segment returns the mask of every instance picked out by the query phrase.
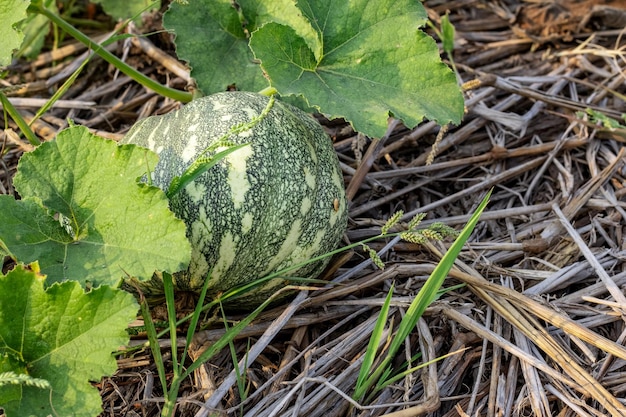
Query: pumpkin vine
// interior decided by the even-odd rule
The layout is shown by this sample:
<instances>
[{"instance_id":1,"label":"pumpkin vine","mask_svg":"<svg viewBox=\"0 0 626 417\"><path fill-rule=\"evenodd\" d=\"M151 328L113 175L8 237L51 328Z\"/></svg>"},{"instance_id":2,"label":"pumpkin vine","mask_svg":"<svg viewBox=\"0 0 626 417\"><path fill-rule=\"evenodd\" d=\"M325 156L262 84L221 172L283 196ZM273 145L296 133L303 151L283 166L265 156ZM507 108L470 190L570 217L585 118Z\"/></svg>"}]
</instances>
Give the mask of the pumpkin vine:
<instances>
[{"instance_id":1,"label":"pumpkin vine","mask_svg":"<svg viewBox=\"0 0 626 417\"><path fill-rule=\"evenodd\" d=\"M235 145L227 139L234 135L238 135L253 128L267 116L273 107L276 98L272 95L263 111L259 115L252 118L249 122L243 123L239 123L231 127L219 140L205 148L204 150L185 171L180 177L177 176L173 178L166 193L167 197L171 198L182 190L186 186L205 172L226 156L235 151L249 145L249 143ZM211 156L206 155L222 147L228 148Z\"/></svg>"}]
</instances>

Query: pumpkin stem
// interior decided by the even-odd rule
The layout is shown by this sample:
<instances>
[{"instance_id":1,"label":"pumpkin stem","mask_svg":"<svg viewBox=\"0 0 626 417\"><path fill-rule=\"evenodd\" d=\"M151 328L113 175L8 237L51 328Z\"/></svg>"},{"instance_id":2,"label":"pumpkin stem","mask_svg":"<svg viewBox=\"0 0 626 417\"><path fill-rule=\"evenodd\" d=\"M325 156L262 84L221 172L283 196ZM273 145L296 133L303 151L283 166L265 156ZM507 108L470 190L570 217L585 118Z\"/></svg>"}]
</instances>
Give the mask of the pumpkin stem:
<instances>
[{"instance_id":1,"label":"pumpkin stem","mask_svg":"<svg viewBox=\"0 0 626 417\"><path fill-rule=\"evenodd\" d=\"M268 96L272 96L278 93L277 89L274 87L270 86L258 92L258 94Z\"/></svg>"}]
</instances>

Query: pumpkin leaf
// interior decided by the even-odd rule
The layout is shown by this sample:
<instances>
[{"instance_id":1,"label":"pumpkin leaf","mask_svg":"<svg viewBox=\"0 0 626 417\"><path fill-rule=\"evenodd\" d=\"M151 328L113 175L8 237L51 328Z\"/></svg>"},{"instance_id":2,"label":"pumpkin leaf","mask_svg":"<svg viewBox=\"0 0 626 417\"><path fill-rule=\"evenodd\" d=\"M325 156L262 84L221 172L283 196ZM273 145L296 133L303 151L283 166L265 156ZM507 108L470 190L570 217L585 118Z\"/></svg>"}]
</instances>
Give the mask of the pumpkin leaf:
<instances>
[{"instance_id":1,"label":"pumpkin leaf","mask_svg":"<svg viewBox=\"0 0 626 417\"><path fill-rule=\"evenodd\" d=\"M382 137L387 129L387 119L390 114L402 121L411 129L426 117L441 124L459 123L463 114L463 98L454 74L440 59L437 46L433 39L417 28L425 24L427 15L422 5L412 0L357 0L348 2L312 1L303 0L297 3L304 15L318 32L324 49L317 55L293 28L275 22L267 23L254 32L249 45L280 95L304 95L308 103L331 117L346 117L356 130L375 137Z\"/></svg>"},{"instance_id":2,"label":"pumpkin leaf","mask_svg":"<svg viewBox=\"0 0 626 417\"><path fill-rule=\"evenodd\" d=\"M72 279L95 286L102 284L116 285L126 274L142 279L149 279L156 269L174 272L185 268L190 259L191 248L185 234L185 225L170 212L165 194L158 188L138 183L140 177L156 164L158 157L148 150L132 145L119 146L114 142L92 135L86 128L77 126L61 131L55 141L45 143L20 159L14 183L23 200L16 200L9 196L0 196L0 247L21 262L38 261L50 282Z\"/></svg>"},{"instance_id":3,"label":"pumpkin leaf","mask_svg":"<svg viewBox=\"0 0 626 417\"><path fill-rule=\"evenodd\" d=\"M359 132L376 137L384 136L387 126L387 119L390 114L402 120L409 127L413 127L426 117L442 124L459 123L463 114L463 98L453 73L440 59L437 46L433 39L417 28L425 24L427 15L421 3L410 0L359 0L337 3L330 0L303 1L283 0L268 2L241 0L234 6L230 0L199 0L186 4L173 3L164 17L164 26L176 33L177 55L191 65L191 76L195 79L200 90L207 94L226 90L230 85L245 91L258 91L267 87L269 80L282 96L303 109L314 108L331 117L346 117ZM307 101L295 101L302 95Z\"/></svg>"},{"instance_id":4,"label":"pumpkin leaf","mask_svg":"<svg viewBox=\"0 0 626 417\"><path fill-rule=\"evenodd\" d=\"M313 51L321 51L321 45L317 33L296 6L294 0L275 0L271 1L239 0L235 8L231 0L196 0L186 4L174 1L164 16L164 27L176 33L175 43L178 57L188 62L191 68L191 76L195 79L199 89L206 95L227 90L229 86L235 85L239 90L255 92L266 88L269 84L248 46L250 34L262 24L273 21L289 25L305 40Z\"/></svg>"},{"instance_id":5,"label":"pumpkin leaf","mask_svg":"<svg viewBox=\"0 0 626 417\"><path fill-rule=\"evenodd\" d=\"M111 352L128 343L129 337L125 330L129 322L136 317L138 306L132 294L105 285L85 293L78 282L72 281L53 285L44 291L45 276L40 274L36 263L29 266L18 265L6 275L0 274L0 374L6 372L18 375L12 383L0 385L0 404L7 416L97 416L101 411L99 391L89 382L99 380L105 375L110 375L118 368Z\"/></svg>"},{"instance_id":6,"label":"pumpkin leaf","mask_svg":"<svg viewBox=\"0 0 626 417\"><path fill-rule=\"evenodd\" d=\"M45 41L45 39L49 32L50 22L48 18L42 15L35 13L28 13L27 18L18 24L18 28L22 30L24 36L20 47L14 54L15 57L21 57L29 59L35 59L40 53ZM58 8L55 0L42 0L45 7L58 14Z\"/></svg>"},{"instance_id":7,"label":"pumpkin leaf","mask_svg":"<svg viewBox=\"0 0 626 417\"><path fill-rule=\"evenodd\" d=\"M163 19L163 24L166 29L175 31L176 35L175 41L177 54L179 58L188 62L191 69L191 75L196 81L198 88L205 94L224 91L231 85L235 85L239 89L247 91L258 91L268 86L268 81L264 78L261 70L248 47L249 30L256 27L256 16L249 14L245 16L233 7L231 0L195 0L186 4L173 2Z\"/></svg>"},{"instance_id":8,"label":"pumpkin leaf","mask_svg":"<svg viewBox=\"0 0 626 417\"><path fill-rule=\"evenodd\" d=\"M22 43L24 38L24 34L20 29L18 23L27 17L26 10L29 4L29 1L17 0L5 0L0 3L0 22L4 22L0 26L0 38L3 40L0 44L0 67L10 64L12 57L13 51L19 48Z\"/></svg>"}]
</instances>

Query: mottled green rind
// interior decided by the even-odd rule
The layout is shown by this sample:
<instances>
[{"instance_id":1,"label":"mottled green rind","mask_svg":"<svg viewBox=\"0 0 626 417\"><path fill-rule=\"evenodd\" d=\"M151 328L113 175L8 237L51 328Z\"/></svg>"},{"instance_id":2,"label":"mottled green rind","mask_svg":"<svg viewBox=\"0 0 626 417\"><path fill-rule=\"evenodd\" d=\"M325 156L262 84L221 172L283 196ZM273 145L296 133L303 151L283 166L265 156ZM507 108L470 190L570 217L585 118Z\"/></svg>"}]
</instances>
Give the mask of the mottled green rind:
<instances>
[{"instance_id":1,"label":"mottled green rind","mask_svg":"<svg viewBox=\"0 0 626 417\"><path fill-rule=\"evenodd\" d=\"M269 114L250 130L227 139L235 143L251 143L236 151L191 183L170 201L171 210L187 223L187 234L193 246L192 260L188 271L174 276L177 289L199 291L211 269L209 290L213 295L253 281L335 249L346 227L347 215L345 192L336 154L330 140L321 127L311 116L289 105L276 101ZM258 94L241 92L225 92L198 99L179 110L166 115L147 118L135 125L122 142L144 146L159 154L160 160L154 171L152 183L165 190L174 176L180 176L199 154L236 124L249 122L266 108L269 98ZM327 259L302 266L285 277L315 278L328 263ZM286 283L285 279L275 279L255 291L251 300L261 300Z\"/></svg>"}]
</instances>

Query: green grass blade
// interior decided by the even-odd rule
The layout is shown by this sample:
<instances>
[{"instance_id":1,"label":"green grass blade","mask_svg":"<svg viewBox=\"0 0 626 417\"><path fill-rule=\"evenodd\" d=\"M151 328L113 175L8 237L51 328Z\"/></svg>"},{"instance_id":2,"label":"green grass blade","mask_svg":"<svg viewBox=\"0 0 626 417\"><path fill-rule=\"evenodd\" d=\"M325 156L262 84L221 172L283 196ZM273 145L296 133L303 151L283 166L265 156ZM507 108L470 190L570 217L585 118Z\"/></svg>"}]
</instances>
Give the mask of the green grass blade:
<instances>
[{"instance_id":1,"label":"green grass blade","mask_svg":"<svg viewBox=\"0 0 626 417\"><path fill-rule=\"evenodd\" d=\"M245 382L245 372L243 375L240 371L240 368L238 362L236 350L232 339L228 344L234 369L236 376L237 385L239 392L241 402L245 401L246 397ZM229 326L226 316L226 313L223 308L223 304L220 304L221 312L223 320L224 327L228 332ZM246 349L245 360L246 368L247 366L248 354L250 347L249 340L248 345Z\"/></svg>"},{"instance_id":2,"label":"green grass blade","mask_svg":"<svg viewBox=\"0 0 626 417\"><path fill-rule=\"evenodd\" d=\"M219 352L224 348L246 327L274 300L274 297L270 297L265 301L251 313L234 326L230 327L222 337L203 352L192 364L188 366L185 372L181 377L182 380L187 377L202 364ZM276 292L275 296L279 294Z\"/></svg>"},{"instance_id":3,"label":"green grass blade","mask_svg":"<svg viewBox=\"0 0 626 417\"><path fill-rule=\"evenodd\" d=\"M406 338L416 326L417 322L425 310L436 298L439 290L462 248L472 232L481 215L489 201L491 191L489 191L482 201L465 226L441 260L437 265L429 278L414 299L402 320L397 331L392 340L388 351L385 357L381 363L369 377L364 384L365 388L358 392L362 395L371 387L375 385L390 364L402 345ZM357 400L363 398L355 396Z\"/></svg>"},{"instance_id":4,"label":"green grass blade","mask_svg":"<svg viewBox=\"0 0 626 417\"><path fill-rule=\"evenodd\" d=\"M15 108L5 95L0 91L0 101L2 105L5 112L7 112L17 125L21 131L30 143L30 144L37 147L41 143L30 127L26 122L21 115Z\"/></svg>"},{"instance_id":5,"label":"green grass blade","mask_svg":"<svg viewBox=\"0 0 626 417\"><path fill-rule=\"evenodd\" d=\"M384 330L385 324L387 322L389 310L394 288L392 285L387 295L377 319L374 329L370 338L362 364L359 373L356 384L355 397L358 398L363 395L364 385L368 375L369 375L377 353Z\"/></svg>"},{"instance_id":6,"label":"green grass blade","mask_svg":"<svg viewBox=\"0 0 626 417\"><path fill-rule=\"evenodd\" d=\"M408 375L420 369L429 365L440 361L444 359L453 355L465 352L468 348L463 348L446 354L415 366L397 374L392 377L388 378L381 378L381 383L376 386L375 390L378 391L386 387L399 381Z\"/></svg>"},{"instance_id":7,"label":"green grass blade","mask_svg":"<svg viewBox=\"0 0 626 417\"><path fill-rule=\"evenodd\" d=\"M163 272L162 274L168 317L169 328L171 347L171 351L173 364L174 376L175 380L180 375L183 365L184 360L179 363L177 355L178 354L176 346L177 346L176 317L174 291L172 277L169 273Z\"/></svg>"},{"instance_id":8,"label":"green grass blade","mask_svg":"<svg viewBox=\"0 0 626 417\"><path fill-rule=\"evenodd\" d=\"M177 356L177 344L176 329L179 323L175 313L175 303L172 278L170 274L164 273L163 279L168 315L169 330L170 335L174 375L172 381L171 385L165 396L166 400L162 412L162 416L167 417L173 416L180 386L186 377L183 373L185 360L187 356L189 348L199 320L200 315L203 310L203 305L208 287L209 279L205 280L198 302L191 317L191 322L187 330L186 343L179 363Z\"/></svg>"},{"instance_id":9,"label":"green grass blade","mask_svg":"<svg viewBox=\"0 0 626 417\"><path fill-rule=\"evenodd\" d=\"M52 96L37 112L28 125L31 125L37 120L53 106L55 102L59 100L68 89L72 86L79 75L90 60L93 55L89 55L83 62L72 74L63 84Z\"/></svg>"},{"instance_id":10,"label":"green grass blade","mask_svg":"<svg viewBox=\"0 0 626 417\"><path fill-rule=\"evenodd\" d=\"M204 309L204 302L210 281L211 269L207 275L200 294L199 299L196 305L193 313L191 319L187 332L186 339L186 344L183 353L182 358L186 358L188 353L189 346L191 345L193 337L197 328L199 320L201 314ZM179 320L181 321L177 321L176 325L182 324L183 320Z\"/></svg>"},{"instance_id":11,"label":"green grass blade","mask_svg":"<svg viewBox=\"0 0 626 417\"><path fill-rule=\"evenodd\" d=\"M479 206L461 232L438 264L425 284L420 290L402 320L399 327L398 331L391 344L389 353L394 355L399 349L404 340L412 331L425 310L432 302L436 297L439 290L464 245L471 234L483 211L488 203L491 191L484 198Z\"/></svg>"},{"instance_id":12,"label":"green grass blade","mask_svg":"<svg viewBox=\"0 0 626 417\"><path fill-rule=\"evenodd\" d=\"M231 146L227 149L220 152L209 158L199 158L194 161L180 177L175 177L169 185L166 195L170 199L191 182L208 170L225 157L239 149L249 145L249 143L242 144Z\"/></svg>"},{"instance_id":13,"label":"green grass blade","mask_svg":"<svg viewBox=\"0 0 626 417\"><path fill-rule=\"evenodd\" d=\"M192 181L205 172L229 154L243 147L248 145L248 143L236 145L229 144L227 149L218 153L211 157L204 156L209 152L215 150L217 146L224 146L220 144L226 144L229 137L234 136L251 129L263 120L270 112L275 102L275 96L271 95L265 108L258 116L252 118L249 122L238 124L232 127L220 138L201 153L186 170L181 177L176 177L171 181L166 194L169 199L176 194Z\"/></svg>"},{"instance_id":14,"label":"green grass blade","mask_svg":"<svg viewBox=\"0 0 626 417\"><path fill-rule=\"evenodd\" d=\"M164 391L168 390L167 389L166 373L164 364L159 345L158 335L156 329L152 320L147 301L142 297L140 304L141 311L145 326L152 355L156 366L159 379Z\"/></svg>"}]
</instances>

